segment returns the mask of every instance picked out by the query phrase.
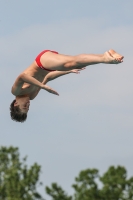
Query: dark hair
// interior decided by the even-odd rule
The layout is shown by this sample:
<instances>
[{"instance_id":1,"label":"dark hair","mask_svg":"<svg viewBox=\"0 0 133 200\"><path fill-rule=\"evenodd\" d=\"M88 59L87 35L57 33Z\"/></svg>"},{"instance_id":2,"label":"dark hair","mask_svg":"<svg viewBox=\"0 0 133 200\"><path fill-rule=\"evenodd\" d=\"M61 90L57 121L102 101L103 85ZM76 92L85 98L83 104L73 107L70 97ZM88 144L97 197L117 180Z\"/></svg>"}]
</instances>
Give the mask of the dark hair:
<instances>
[{"instance_id":1,"label":"dark hair","mask_svg":"<svg viewBox=\"0 0 133 200\"><path fill-rule=\"evenodd\" d=\"M27 118L27 113L22 113L19 107L20 106L14 106L14 103L17 101L15 100L14 99L10 106L10 111L11 119L17 122L24 122Z\"/></svg>"}]
</instances>

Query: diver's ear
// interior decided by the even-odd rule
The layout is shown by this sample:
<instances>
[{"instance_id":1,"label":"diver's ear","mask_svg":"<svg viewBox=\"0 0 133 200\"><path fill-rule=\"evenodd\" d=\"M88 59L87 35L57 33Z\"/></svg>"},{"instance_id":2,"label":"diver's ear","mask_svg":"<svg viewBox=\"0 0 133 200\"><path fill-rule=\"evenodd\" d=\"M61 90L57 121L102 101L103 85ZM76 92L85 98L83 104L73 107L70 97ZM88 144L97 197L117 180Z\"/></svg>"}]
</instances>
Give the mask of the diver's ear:
<instances>
[{"instance_id":1,"label":"diver's ear","mask_svg":"<svg viewBox=\"0 0 133 200\"><path fill-rule=\"evenodd\" d=\"M14 106L18 106L18 102L16 101L15 100Z\"/></svg>"}]
</instances>

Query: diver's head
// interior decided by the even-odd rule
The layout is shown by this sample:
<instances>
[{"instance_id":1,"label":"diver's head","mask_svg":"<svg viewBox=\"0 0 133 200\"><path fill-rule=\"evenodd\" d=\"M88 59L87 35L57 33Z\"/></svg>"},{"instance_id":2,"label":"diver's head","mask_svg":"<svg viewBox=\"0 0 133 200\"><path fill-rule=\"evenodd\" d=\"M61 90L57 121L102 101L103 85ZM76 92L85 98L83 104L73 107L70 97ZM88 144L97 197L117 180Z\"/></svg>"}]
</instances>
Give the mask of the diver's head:
<instances>
[{"instance_id":1,"label":"diver's head","mask_svg":"<svg viewBox=\"0 0 133 200\"><path fill-rule=\"evenodd\" d=\"M25 121L27 117L27 113L29 109L30 104L30 100L28 96L24 96L25 95L21 96L17 96L15 100L14 99L10 106L10 112L12 120L19 122L23 122Z\"/></svg>"}]
</instances>

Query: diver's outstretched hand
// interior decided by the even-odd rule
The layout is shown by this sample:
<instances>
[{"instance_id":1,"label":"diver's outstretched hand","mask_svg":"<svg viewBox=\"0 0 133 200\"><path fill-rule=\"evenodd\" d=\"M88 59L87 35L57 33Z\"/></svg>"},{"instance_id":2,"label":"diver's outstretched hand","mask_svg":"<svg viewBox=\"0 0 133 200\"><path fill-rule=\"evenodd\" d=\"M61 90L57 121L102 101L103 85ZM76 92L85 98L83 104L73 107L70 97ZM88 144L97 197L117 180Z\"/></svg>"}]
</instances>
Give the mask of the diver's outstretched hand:
<instances>
[{"instance_id":1,"label":"diver's outstretched hand","mask_svg":"<svg viewBox=\"0 0 133 200\"><path fill-rule=\"evenodd\" d=\"M84 67L80 69L75 69L71 70L71 73L74 73L79 74L81 70L87 69Z\"/></svg>"},{"instance_id":2,"label":"diver's outstretched hand","mask_svg":"<svg viewBox=\"0 0 133 200\"><path fill-rule=\"evenodd\" d=\"M48 86L47 85L43 85L42 88L43 89L49 92L50 93L57 95L59 95L57 92Z\"/></svg>"}]
</instances>

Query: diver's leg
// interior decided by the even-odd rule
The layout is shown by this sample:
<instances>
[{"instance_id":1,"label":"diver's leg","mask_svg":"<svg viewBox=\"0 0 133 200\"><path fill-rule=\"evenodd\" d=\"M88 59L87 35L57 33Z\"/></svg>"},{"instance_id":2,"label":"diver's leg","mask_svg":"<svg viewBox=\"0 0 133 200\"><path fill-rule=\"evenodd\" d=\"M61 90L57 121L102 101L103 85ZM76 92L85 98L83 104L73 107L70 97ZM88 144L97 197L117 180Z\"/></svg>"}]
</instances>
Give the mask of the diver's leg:
<instances>
[{"instance_id":1,"label":"diver's leg","mask_svg":"<svg viewBox=\"0 0 133 200\"><path fill-rule=\"evenodd\" d=\"M42 55L41 60L42 65L46 68L49 69L54 70L65 71L78 68L81 68L85 66L102 63L113 64L117 64L122 62L123 56L120 55L115 52L116 51L111 50L107 52L106 52L103 54L98 55L94 54L82 54L75 56L70 56L59 54L55 54L51 52L46 52L46 53Z\"/></svg>"}]
</instances>

